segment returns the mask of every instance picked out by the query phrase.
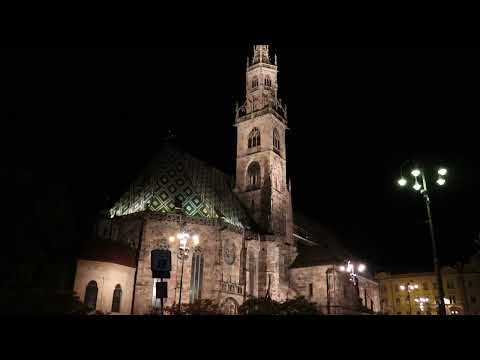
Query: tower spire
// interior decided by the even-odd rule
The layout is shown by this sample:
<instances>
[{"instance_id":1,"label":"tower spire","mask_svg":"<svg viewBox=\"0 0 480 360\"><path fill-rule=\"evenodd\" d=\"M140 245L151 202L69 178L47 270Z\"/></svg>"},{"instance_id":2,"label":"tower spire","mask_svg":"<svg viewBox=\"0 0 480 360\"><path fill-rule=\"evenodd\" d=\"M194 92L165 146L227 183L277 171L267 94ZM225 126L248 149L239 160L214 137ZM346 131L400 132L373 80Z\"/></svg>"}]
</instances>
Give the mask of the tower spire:
<instances>
[{"instance_id":1,"label":"tower spire","mask_svg":"<svg viewBox=\"0 0 480 360\"><path fill-rule=\"evenodd\" d=\"M254 48L254 57L251 65L259 63L270 64L269 51L269 46L267 45L255 45Z\"/></svg>"},{"instance_id":2,"label":"tower spire","mask_svg":"<svg viewBox=\"0 0 480 360\"><path fill-rule=\"evenodd\" d=\"M285 133L288 128L283 105L277 97L278 84L277 79L278 71L273 59L269 59L269 45L254 45L254 55L246 74L246 101L240 108L236 108L237 146L237 162L235 190L246 208L250 210L255 221L262 229L268 233L287 234L286 212L289 208L290 195L287 190Z\"/></svg>"}]
</instances>

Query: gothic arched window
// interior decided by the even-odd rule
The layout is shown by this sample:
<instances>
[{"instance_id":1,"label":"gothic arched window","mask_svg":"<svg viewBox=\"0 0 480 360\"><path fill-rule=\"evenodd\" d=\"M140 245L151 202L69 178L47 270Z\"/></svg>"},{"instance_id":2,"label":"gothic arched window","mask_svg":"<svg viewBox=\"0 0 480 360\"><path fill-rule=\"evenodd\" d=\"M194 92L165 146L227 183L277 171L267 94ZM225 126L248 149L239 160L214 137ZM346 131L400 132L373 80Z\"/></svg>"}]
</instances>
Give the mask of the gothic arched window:
<instances>
[{"instance_id":1,"label":"gothic arched window","mask_svg":"<svg viewBox=\"0 0 480 360\"><path fill-rule=\"evenodd\" d=\"M86 288L85 297L85 305L87 305L90 309L95 310L96 308L97 297L98 291L97 283L94 281L90 281L87 286Z\"/></svg>"},{"instance_id":2,"label":"gothic arched window","mask_svg":"<svg viewBox=\"0 0 480 360\"><path fill-rule=\"evenodd\" d=\"M120 308L122 293L121 285L119 284L117 284L115 288L113 293L112 308L112 312L119 313L120 313Z\"/></svg>"},{"instance_id":3,"label":"gothic arched window","mask_svg":"<svg viewBox=\"0 0 480 360\"><path fill-rule=\"evenodd\" d=\"M198 252L194 252L192 258L191 274L190 291L190 303L193 303L201 299L201 293L203 281L203 276L204 258L202 253Z\"/></svg>"},{"instance_id":4,"label":"gothic arched window","mask_svg":"<svg viewBox=\"0 0 480 360\"><path fill-rule=\"evenodd\" d=\"M248 148L253 148L259 146L260 146L261 142L260 132L258 128L254 128L250 133L248 139Z\"/></svg>"},{"instance_id":5,"label":"gothic arched window","mask_svg":"<svg viewBox=\"0 0 480 360\"><path fill-rule=\"evenodd\" d=\"M258 77L256 76L254 76L252 80L252 88L254 88L258 87L259 81L258 82Z\"/></svg>"},{"instance_id":6,"label":"gothic arched window","mask_svg":"<svg viewBox=\"0 0 480 360\"><path fill-rule=\"evenodd\" d=\"M258 162L252 162L249 166L247 172L248 180L248 184L249 188L256 188L260 187L260 176L261 178L260 166Z\"/></svg>"},{"instance_id":7,"label":"gothic arched window","mask_svg":"<svg viewBox=\"0 0 480 360\"><path fill-rule=\"evenodd\" d=\"M280 151L281 146L280 145L280 136L278 131L275 127L274 129L273 132L273 145L275 150Z\"/></svg>"},{"instance_id":8,"label":"gothic arched window","mask_svg":"<svg viewBox=\"0 0 480 360\"><path fill-rule=\"evenodd\" d=\"M256 296L256 292L255 292L257 280L257 272L256 259L254 254L251 250L249 253L249 267L248 265L249 273L249 295L252 296Z\"/></svg>"},{"instance_id":9,"label":"gothic arched window","mask_svg":"<svg viewBox=\"0 0 480 360\"><path fill-rule=\"evenodd\" d=\"M269 76L267 76L264 80L264 84L266 87L270 87L272 86L272 82Z\"/></svg>"}]
</instances>

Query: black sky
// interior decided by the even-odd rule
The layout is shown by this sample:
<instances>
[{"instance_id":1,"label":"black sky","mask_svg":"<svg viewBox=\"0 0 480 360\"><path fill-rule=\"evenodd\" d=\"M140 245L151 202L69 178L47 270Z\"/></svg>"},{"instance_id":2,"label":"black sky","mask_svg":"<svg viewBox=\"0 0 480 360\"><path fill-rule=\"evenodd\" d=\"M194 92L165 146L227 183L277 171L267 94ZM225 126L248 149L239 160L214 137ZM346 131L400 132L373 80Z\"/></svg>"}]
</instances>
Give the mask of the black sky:
<instances>
[{"instance_id":1,"label":"black sky","mask_svg":"<svg viewBox=\"0 0 480 360\"><path fill-rule=\"evenodd\" d=\"M337 47L291 46L272 44L272 51L279 55L279 94L288 106L290 131L287 138L288 173L292 179L294 206L336 230L345 243L361 256L385 269L429 269L432 264L424 204L412 191L400 191L395 184L403 160L416 159L433 168L441 163L450 170L446 189L432 192L434 222L437 226L441 262L452 262L470 254L480 231L476 206L478 202L478 133L475 128L478 117L479 49L464 47ZM89 236L92 217L118 197L152 157L167 130L172 130L186 150L219 168L233 174L236 142L233 124L235 101L243 102L246 57L251 55L252 45L237 46L131 47L20 47L1 48L5 60L3 82L10 110L6 118L4 131L10 141L3 144L10 159L7 174L25 198L61 199L68 211L74 241ZM57 225L59 219L45 214L45 220Z\"/></svg>"}]
</instances>

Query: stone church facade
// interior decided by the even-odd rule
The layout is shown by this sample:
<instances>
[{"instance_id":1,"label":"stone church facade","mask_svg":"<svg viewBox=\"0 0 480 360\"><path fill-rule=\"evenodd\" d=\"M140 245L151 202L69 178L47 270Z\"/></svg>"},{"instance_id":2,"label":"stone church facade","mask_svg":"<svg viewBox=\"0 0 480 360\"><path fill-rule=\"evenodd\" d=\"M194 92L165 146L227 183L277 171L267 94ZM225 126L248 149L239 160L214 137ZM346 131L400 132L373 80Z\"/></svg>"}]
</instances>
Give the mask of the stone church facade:
<instances>
[{"instance_id":1,"label":"stone church facade","mask_svg":"<svg viewBox=\"0 0 480 360\"><path fill-rule=\"evenodd\" d=\"M167 140L158 155L124 195L97 224L93 242L78 262L74 290L86 303L106 313L133 314L146 314L156 310L160 305L155 293L156 287L150 268L150 251L157 249L169 249L172 254L172 269L170 279L164 279L168 284L168 295L163 306L177 305L182 290L182 303L192 303L201 299L211 299L218 303L225 313L235 314L240 304L250 296L259 297L268 296L279 301L298 295L310 295L294 287L291 274L298 278L298 270L290 269L298 254L298 243L303 237L295 236L290 183L286 176L287 158L285 135L288 127L286 107L277 96L278 87L276 58L271 61L268 45L254 46L254 59L247 61L246 102L236 108L237 150L235 179L184 152ZM182 232L198 235L199 244L189 243L189 257L183 261L183 278L177 234Z\"/></svg>"}]
</instances>

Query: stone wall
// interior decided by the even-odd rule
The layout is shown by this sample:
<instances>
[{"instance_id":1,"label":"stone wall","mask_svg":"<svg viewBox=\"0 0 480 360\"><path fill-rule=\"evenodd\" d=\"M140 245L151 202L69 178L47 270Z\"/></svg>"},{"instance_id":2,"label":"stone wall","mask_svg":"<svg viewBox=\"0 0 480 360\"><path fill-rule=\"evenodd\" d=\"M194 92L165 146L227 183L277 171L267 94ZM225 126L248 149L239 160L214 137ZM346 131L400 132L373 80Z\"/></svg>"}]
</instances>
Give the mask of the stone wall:
<instances>
[{"instance_id":1,"label":"stone wall","mask_svg":"<svg viewBox=\"0 0 480 360\"><path fill-rule=\"evenodd\" d=\"M381 312L380 299L380 290L378 282L374 281L370 279L360 276L358 277L359 287L359 295L362 300L362 304L367 308L375 312L376 313Z\"/></svg>"},{"instance_id":2,"label":"stone wall","mask_svg":"<svg viewBox=\"0 0 480 360\"><path fill-rule=\"evenodd\" d=\"M357 292L354 285L345 273L333 270L333 266L328 265L299 268L290 269L290 286L296 294L304 296L309 300L318 304L323 313L338 314L353 314L358 313L358 299ZM363 288L367 289L368 298L366 303L370 304L370 299L374 300L374 309L378 312L379 304L378 286L373 280L363 279L359 281L360 296L363 292ZM327 293L327 283L329 291Z\"/></svg>"},{"instance_id":3,"label":"stone wall","mask_svg":"<svg viewBox=\"0 0 480 360\"><path fill-rule=\"evenodd\" d=\"M222 305L227 298L231 301L235 301L237 305L241 304L250 293L252 277L257 283L253 286L254 292L261 294L265 293L268 282L268 274L270 274L270 280L271 292L276 295L278 291L278 246L270 242L262 242L257 238L245 240L243 234L223 227L220 223L216 225L188 222L185 229L188 233L199 235L200 243L197 249L190 251L190 255L183 264L182 304L190 302L192 263L192 251L196 251L203 255L204 263L201 299L213 299ZM178 239L173 244L169 242L169 238L179 233L181 228L179 222L166 219L147 218L145 225L139 263L135 296L134 314L145 314L151 312L158 303L153 297L154 281L151 276L150 261L151 251L166 245L170 248L172 255L172 265L171 278L165 280L168 284L168 296L163 306L171 306L179 303L182 261L178 257ZM250 277L248 253L255 259L255 273Z\"/></svg>"},{"instance_id":4,"label":"stone wall","mask_svg":"<svg viewBox=\"0 0 480 360\"><path fill-rule=\"evenodd\" d=\"M120 309L120 314L130 314L132 299L132 293L135 269L126 266L110 263L86 260L78 260L74 288L75 293L79 296L80 300L84 301L85 297L86 287L90 281L96 281L98 289L96 309L105 313L111 313L112 307L113 294L115 287L119 284L122 290Z\"/></svg>"}]
</instances>

